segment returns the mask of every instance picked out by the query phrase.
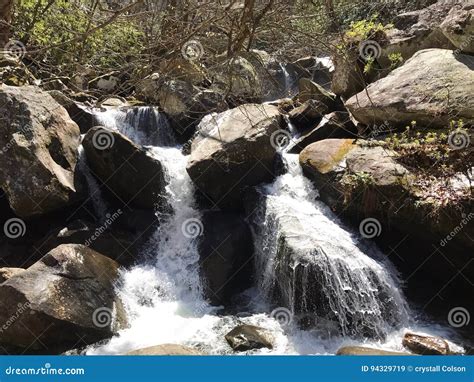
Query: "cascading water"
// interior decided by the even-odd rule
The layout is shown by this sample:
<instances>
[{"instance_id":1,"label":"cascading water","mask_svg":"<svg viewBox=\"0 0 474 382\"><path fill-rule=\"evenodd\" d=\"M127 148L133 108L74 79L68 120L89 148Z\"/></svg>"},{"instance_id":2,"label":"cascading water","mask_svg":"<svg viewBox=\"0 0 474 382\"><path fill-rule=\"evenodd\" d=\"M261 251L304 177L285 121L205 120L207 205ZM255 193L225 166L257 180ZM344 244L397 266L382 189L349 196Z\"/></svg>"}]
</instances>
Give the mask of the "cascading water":
<instances>
[{"instance_id":1,"label":"cascading water","mask_svg":"<svg viewBox=\"0 0 474 382\"><path fill-rule=\"evenodd\" d=\"M104 111L96 111L95 118L98 125L117 130L128 137L138 145L163 146L172 147L176 144L173 133L169 127L168 121L165 115L159 112L158 108L149 106L134 107L114 108Z\"/></svg>"},{"instance_id":2,"label":"cascading water","mask_svg":"<svg viewBox=\"0 0 474 382\"><path fill-rule=\"evenodd\" d=\"M316 200L318 196L309 180L303 176L297 154L284 154L288 172L277 179L273 184L259 187L261 208L253 215L257 241L257 273L260 277L260 284L264 292L269 296L276 293L280 296L279 300L295 314L317 323L335 323L343 335L356 336L368 335L383 338L396 328L408 324L408 314L406 305L393 269L376 250L364 247L366 254L360 249L357 237L343 228L335 215L322 203Z\"/></svg>"},{"instance_id":3,"label":"cascading water","mask_svg":"<svg viewBox=\"0 0 474 382\"><path fill-rule=\"evenodd\" d=\"M204 227L200 226L200 213L195 204L195 190L186 170L187 157L183 155L180 147L175 146L169 126L162 121L159 144L153 144L155 130L144 130L139 112L128 110L125 117L122 111L109 110L98 115L98 120L108 127L119 130L135 142L148 145L149 154L160 160L166 172L168 183L166 191L173 213L161 217L161 224L143 250L143 257L140 264L122 271L118 290L128 314L129 326L105 344L89 347L86 354L123 354L136 349L167 343L179 344L197 347L210 354L234 354L223 337L238 324L256 325L269 330L272 334L273 349L252 350L250 354L333 354L341 345L368 342L354 335L364 321L377 334L384 334L374 344L396 350L401 348L402 326L408 323L406 304L400 292L395 273L388 264L365 254L359 248L357 237L341 227L339 222L322 203L316 201L317 193L303 175L295 156L284 154L289 172L278 177L273 184L260 187L259 192L265 199L259 215L261 229L256 231L255 243L258 248L256 259L258 285L242 294L242 306L233 307L232 311L245 312L237 315L223 315L219 309L208 304L202 294L202 286L199 274L199 256L196 236ZM280 321L270 296L278 278L282 284L282 301L295 313L297 308L303 311L310 306L312 280L308 279L309 272L316 269L321 276L322 295L327 297L327 306L334 316L328 317L338 324L340 331L328 333L326 319L315 314L315 324L306 331L299 328L295 319L290 323ZM286 218L295 228L286 239L296 251L292 259L286 263L278 258L277 247ZM285 272L281 273L285 264L289 264ZM301 283L301 288L296 288L296 283ZM306 251L309 247L318 251ZM343 334L352 335L352 340ZM216 126L210 124L209 131Z\"/></svg>"}]
</instances>

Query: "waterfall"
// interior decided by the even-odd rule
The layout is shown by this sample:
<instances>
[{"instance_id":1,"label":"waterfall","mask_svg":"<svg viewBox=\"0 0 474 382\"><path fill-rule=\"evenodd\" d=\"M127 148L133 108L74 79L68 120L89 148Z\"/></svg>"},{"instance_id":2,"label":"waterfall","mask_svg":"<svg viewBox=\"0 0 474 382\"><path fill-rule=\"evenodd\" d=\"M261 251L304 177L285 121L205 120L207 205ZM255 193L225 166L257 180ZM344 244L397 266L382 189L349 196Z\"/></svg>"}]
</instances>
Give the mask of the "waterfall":
<instances>
[{"instance_id":1,"label":"waterfall","mask_svg":"<svg viewBox=\"0 0 474 382\"><path fill-rule=\"evenodd\" d=\"M316 200L318 196L311 183L303 175L296 154L284 154L288 172L277 178L273 184L260 187L260 207L253 216L256 234L257 260L257 274L260 278L259 284L265 294L271 297L276 293L279 299L295 316L302 315L318 324L336 324L344 336L362 337L367 335L382 339L395 329L408 324L407 305L401 293L395 270L374 248L361 248L358 237L342 227L336 216L321 202Z\"/></svg>"},{"instance_id":2,"label":"waterfall","mask_svg":"<svg viewBox=\"0 0 474 382\"><path fill-rule=\"evenodd\" d=\"M258 284L240 295L237 303L224 311L219 307L210 306L203 295L199 269L198 236L203 229L200 212L196 204L194 186L186 171L187 158L179 146L174 146L170 127L164 119L156 118L162 124L151 130L144 125L140 115L145 112L108 110L97 115L104 125L121 131L138 144L146 145L149 153L162 162L168 184L165 191L173 212L159 216L160 223L153 236L143 248L142 262L129 269L122 269L117 289L126 309L129 326L107 342L88 347L85 354L124 354L133 350L168 343L192 346L210 354L234 354L223 337L238 324L257 325L270 331L274 348L254 350L249 354L334 354L341 345L369 343L363 332L369 330L376 333L374 345L401 351L401 337L408 322L408 313L395 272L376 250L362 250L357 236L344 228L338 220L317 198L317 193L302 173L296 156L284 154L289 172L276 178L274 183L258 187L262 200L255 216L255 244L260 248L255 259ZM280 301L298 317L297 311L310 313L315 319L312 326L303 329L297 321L282 322L275 313L274 292L278 288ZM283 243L293 250L281 258L278 248ZM311 305L320 302L327 307L321 312ZM291 227L283 241L282 231L284 225ZM336 323L337 331L328 329L331 323ZM209 116L209 130L216 127ZM163 138L155 145L156 134ZM318 287L319 294L314 292L314 286Z\"/></svg>"},{"instance_id":3,"label":"waterfall","mask_svg":"<svg viewBox=\"0 0 474 382\"><path fill-rule=\"evenodd\" d=\"M161 146L172 147L176 145L174 134L165 115L159 112L158 108L150 106L142 106L138 107L132 107L114 108L104 111L98 109L95 113L96 124L112 129L117 130L129 138L135 143L139 145Z\"/></svg>"}]
</instances>

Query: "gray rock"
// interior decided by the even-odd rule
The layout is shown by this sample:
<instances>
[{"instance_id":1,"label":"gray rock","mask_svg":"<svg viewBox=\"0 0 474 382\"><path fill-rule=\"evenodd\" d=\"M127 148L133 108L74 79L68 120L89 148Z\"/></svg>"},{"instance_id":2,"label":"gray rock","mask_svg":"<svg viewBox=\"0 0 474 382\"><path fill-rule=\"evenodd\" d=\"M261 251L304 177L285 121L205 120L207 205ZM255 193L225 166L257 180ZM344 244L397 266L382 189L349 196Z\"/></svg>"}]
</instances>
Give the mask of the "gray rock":
<instances>
[{"instance_id":1,"label":"gray rock","mask_svg":"<svg viewBox=\"0 0 474 382\"><path fill-rule=\"evenodd\" d=\"M29 351L40 351L54 354L75 346L79 343L91 344L112 336L119 328L123 328L126 322L125 312L120 301L114 291L114 284L118 275L118 264L83 245L62 245L53 250L39 261L24 271L15 275L0 285L0 323L2 324L0 332L0 343Z\"/></svg>"},{"instance_id":2,"label":"gray rock","mask_svg":"<svg viewBox=\"0 0 474 382\"><path fill-rule=\"evenodd\" d=\"M370 126L388 123L397 127L409 126L412 121L416 121L418 126L435 127L448 127L451 120L463 119L466 125L474 122L474 99L471 95L474 84L474 57L460 54L455 55L452 50L430 49L418 52L402 66L394 70L386 77L370 85L363 91L349 99L345 104L348 109L359 122Z\"/></svg>"},{"instance_id":3,"label":"gray rock","mask_svg":"<svg viewBox=\"0 0 474 382\"><path fill-rule=\"evenodd\" d=\"M459 51L469 53L474 53L474 3L466 1L453 6L448 15L440 26L443 33Z\"/></svg>"},{"instance_id":4,"label":"gray rock","mask_svg":"<svg viewBox=\"0 0 474 382\"><path fill-rule=\"evenodd\" d=\"M89 166L95 176L105 183L106 189L118 196L119 202L139 208L148 209L166 209L165 190L166 183L162 166L160 162L119 132L110 130L100 127L96 127L88 131L83 141L83 145Z\"/></svg>"},{"instance_id":5,"label":"gray rock","mask_svg":"<svg viewBox=\"0 0 474 382\"><path fill-rule=\"evenodd\" d=\"M4 191L15 214L21 217L29 217L44 214L65 207L78 200L75 183L75 169L78 155L77 151L80 139L79 127L70 119L65 109L59 104L47 93L34 86L12 87L3 84L0 88L0 103L2 127L3 132L0 137L0 188Z\"/></svg>"},{"instance_id":6,"label":"gray rock","mask_svg":"<svg viewBox=\"0 0 474 382\"><path fill-rule=\"evenodd\" d=\"M269 337L268 331L262 328L256 326L248 325L240 325L235 328L226 334L225 338L234 351L247 351L255 349L268 348L272 350L273 346L271 342L268 337Z\"/></svg>"},{"instance_id":7,"label":"gray rock","mask_svg":"<svg viewBox=\"0 0 474 382\"><path fill-rule=\"evenodd\" d=\"M274 177L273 170L273 162L276 155L276 146L272 141L272 134L276 133L282 127L282 118L277 108L269 105L248 104L232 109L206 120L207 124L201 124L198 132L198 136L194 139L187 168L188 173L199 190L206 195L217 205L238 209L242 205L241 194L246 187L269 181Z\"/></svg>"}]
</instances>

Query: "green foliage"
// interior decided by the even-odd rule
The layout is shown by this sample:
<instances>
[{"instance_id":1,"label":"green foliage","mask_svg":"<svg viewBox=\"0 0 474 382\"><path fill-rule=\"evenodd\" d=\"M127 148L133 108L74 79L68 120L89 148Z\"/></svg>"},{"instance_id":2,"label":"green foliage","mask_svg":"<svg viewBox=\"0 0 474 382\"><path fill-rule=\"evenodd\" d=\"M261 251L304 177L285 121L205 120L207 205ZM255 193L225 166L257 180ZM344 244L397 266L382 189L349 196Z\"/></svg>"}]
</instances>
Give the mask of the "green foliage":
<instances>
[{"instance_id":1,"label":"green foliage","mask_svg":"<svg viewBox=\"0 0 474 382\"><path fill-rule=\"evenodd\" d=\"M402 53L390 53L388 57L390 61L392 70L400 66L403 62L403 58L401 54Z\"/></svg>"},{"instance_id":2,"label":"green foliage","mask_svg":"<svg viewBox=\"0 0 474 382\"><path fill-rule=\"evenodd\" d=\"M371 38L378 33L385 33L386 30L392 26L385 26L381 23L377 21L378 17L377 14L372 16L372 18L368 20L365 19L354 22L351 23L349 28L346 32L346 35L349 39L359 41L363 41Z\"/></svg>"},{"instance_id":3,"label":"green foliage","mask_svg":"<svg viewBox=\"0 0 474 382\"><path fill-rule=\"evenodd\" d=\"M80 1L56 0L51 7L47 8L48 0L20 0L15 9L14 37L25 42L28 48L34 47L33 51L39 51L40 57L34 57L62 69L63 74L73 71L75 63L87 63L100 71L106 71L116 68L124 63L123 55L125 51L129 56L138 54L141 49L143 36L138 27L131 22L118 21L110 24L89 35L89 31L104 22L111 14L103 12L98 8L93 11L90 7L93 2Z\"/></svg>"}]
</instances>

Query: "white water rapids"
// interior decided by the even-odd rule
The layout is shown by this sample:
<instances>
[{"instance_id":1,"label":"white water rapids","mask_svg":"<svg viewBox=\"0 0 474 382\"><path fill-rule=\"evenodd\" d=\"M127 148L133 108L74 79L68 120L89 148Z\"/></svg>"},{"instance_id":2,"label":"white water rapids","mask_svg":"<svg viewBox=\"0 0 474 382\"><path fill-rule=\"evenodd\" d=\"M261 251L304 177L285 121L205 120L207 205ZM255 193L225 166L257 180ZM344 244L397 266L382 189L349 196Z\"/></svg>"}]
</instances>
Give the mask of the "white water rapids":
<instances>
[{"instance_id":1,"label":"white water rapids","mask_svg":"<svg viewBox=\"0 0 474 382\"><path fill-rule=\"evenodd\" d=\"M147 107L128 112L111 110L98 114L98 121L107 127L121 131L137 144L147 145L150 154L159 159L166 170L168 184L166 192L174 213L165 217L149 242L143 249L143 256L139 264L129 269L122 270L118 291L128 313L129 327L104 344L89 347L86 354L122 354L145 347L168 343L192 346L210 354L234 354L224 338L225 334L241 323L256 325L267 329L272 333L274 348L251 351L250 354L334 354L341 345L367 344L394 350L402 350L401 339L405 330L415 324L409 320L409 314L394 271L388 263L363 253L358 246L358 237L342 227L336 218L317 199L317 193L303 175L294 156L286 155L288 172L278 177L273 183L259 188L267 197L266 208L269 215L282 217L289 216L307 230L296 237L302 247L309 240L325 250L326 257L304 261L325 262L328 278L327 283L331 309L338 310L343 324L345 311L353 309L365 309L375 312L371 324L380 326L387 335L386 340L377 342L328 334L326 324L306 331L298 328L295 322L286 325L273 318L271 313L275 306L271 304L268 293L275 277L275 253L272 242L278 232L278 224L268 219L263 222L263 236L257 236L255 243L261 247L256 258L257 285L243 294L242 300L248 303L233 309L243 313L236 315L223 314L221 308L210 306L203 297L198 263L199 257L196 239L183 234L183 224L191 219L199 223L200 213L195 202L193 185L186 171L187 158L173 142L168 124ZM377 296L373 288L381 283L390 293L391 305L399 319L399 328L391 328L380 311L383 302L376 300ZM162 124L142 126L152 116ZM353 270L353 274L342 274L339 264L344 264L344 271ZM348 289L359 287L356 299ZM289 305L295 304L289 291L287 301ZM379 283L371 283L370 277L376 277ZM411 327L419 331L424 328ZM159 132L152 129L167 130Z\"/></svg>"}]
</instances>

